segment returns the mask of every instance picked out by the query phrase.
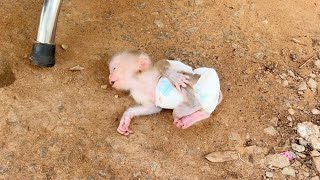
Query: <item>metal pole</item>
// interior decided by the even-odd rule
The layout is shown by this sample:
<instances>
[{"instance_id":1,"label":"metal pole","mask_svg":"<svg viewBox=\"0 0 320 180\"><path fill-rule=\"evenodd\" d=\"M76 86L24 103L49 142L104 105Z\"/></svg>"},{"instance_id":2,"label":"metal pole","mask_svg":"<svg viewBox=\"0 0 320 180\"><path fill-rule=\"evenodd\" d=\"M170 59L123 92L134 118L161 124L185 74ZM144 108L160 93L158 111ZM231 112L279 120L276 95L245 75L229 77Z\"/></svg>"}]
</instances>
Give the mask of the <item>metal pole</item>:
<instances>
[{"instance_id":1,"label":"metal pole","mask_svg":"<svg viewBox=\"0 0 320 180\"><path fill-rule=\"evenodd\" d=\"M62 2L62 0L44 0L42 11L41 13L39 26L38 31L37 39L35 43L34 42L33 47L30 59L31 64L36 65L42 67L51 67L55 65L55 39L56 29L58 18L59 13Z\"/></svg>"}]
</instances>

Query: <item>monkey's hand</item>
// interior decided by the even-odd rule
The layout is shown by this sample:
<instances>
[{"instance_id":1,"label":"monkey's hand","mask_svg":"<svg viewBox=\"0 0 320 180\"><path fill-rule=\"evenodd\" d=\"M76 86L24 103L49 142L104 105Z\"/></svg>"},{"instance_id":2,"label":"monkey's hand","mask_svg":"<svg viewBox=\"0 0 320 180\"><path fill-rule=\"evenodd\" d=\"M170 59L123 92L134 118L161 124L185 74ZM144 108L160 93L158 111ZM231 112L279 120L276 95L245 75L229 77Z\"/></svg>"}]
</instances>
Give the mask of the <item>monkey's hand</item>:
<instances>
[{"instance_id":1,"label":"monkey's hand","mask_svg":"<svg viewBox=\"0 0 320 180\"><path fill-rule=\"evenodd\" d=\"M184 87L183 88L187 87L187 84L191 83L189 81L190 77L187 75L185 75L181 73L175 71L169 70L168 70L164 73L164 77L168 78L175 87L180 91L180 87Z\"/></svg>"},{"instance_id":2,"label":"monkey's hand","mask_svg":"<svg viewBox=\"0 0 320 180\"><path fill-rule=\"evenodd\" d=\"M130 124L133 117L137 116L148 115L154 114L160 112L162 109L152 104L148 104L150 105L143 105L130 108L126 110L121 119L117 131L121 134L126 135L126 136L133 133L133 131L129 129Z\"/></svg>"}]
</instances>

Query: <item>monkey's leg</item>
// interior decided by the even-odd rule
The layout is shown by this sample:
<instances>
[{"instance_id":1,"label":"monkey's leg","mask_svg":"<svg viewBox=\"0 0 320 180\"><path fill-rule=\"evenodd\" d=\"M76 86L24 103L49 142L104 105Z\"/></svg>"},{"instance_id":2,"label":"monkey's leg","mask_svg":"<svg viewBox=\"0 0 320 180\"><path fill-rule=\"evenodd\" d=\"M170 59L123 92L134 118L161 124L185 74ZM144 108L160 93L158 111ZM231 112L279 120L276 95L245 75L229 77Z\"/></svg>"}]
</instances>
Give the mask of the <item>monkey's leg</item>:
<instances>
[{"instance_id":1,"label":"monkey's leg","mask_svg":"<svg viewBox=\"0 0 320 180\"><path fill-rule=\"evenodd\" d=\"M185 129L202 120L206 119L210 117L210 113L206 112L202 110L195 112L192 114L188 116L186 116L182 118L177 122L176 126L179 128Z\"/></svg>"},{"instance_id":2,"label":"monkey's leg","mask_svg":"<svg viewBox=\"0 0 320 180\"><path fill-rule=\"evenodd\" d=\"M120 121L120 123L117 130L120 134L127 135L134 132L129 129L129 128L132 118L137 116L148 115L154 114L160 112L162 109L153 105L143 105L141 106L131 107L125 111Z\"/></svg>"},{"instance_id":3,"label":"monkey's leg","mask_svg":"<svg viewBox=\"0 0 320 180\"><path fill-rule=\"evenodd\" d=\"M188 88L183 88L181 89L181 93L183 94L185 101L173 110L174 124L177 124L180 119L184 117L192 114L197 111L201 110L201 105L195 96L192 88L190 87L186 87Z\"/></svg>"}]
</instances>

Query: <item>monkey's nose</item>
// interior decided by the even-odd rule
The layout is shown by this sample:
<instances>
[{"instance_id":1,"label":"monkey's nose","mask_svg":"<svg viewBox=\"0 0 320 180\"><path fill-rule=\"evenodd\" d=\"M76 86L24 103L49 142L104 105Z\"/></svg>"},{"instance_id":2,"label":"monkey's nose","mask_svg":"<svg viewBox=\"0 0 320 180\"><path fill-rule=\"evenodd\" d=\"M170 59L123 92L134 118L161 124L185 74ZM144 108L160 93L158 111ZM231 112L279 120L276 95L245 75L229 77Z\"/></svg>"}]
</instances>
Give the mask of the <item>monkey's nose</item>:
<instances>
[{"instance_id":1,"label":"monkey's nose","mask_svg":"<svg viewBox=\"0 0 320 180\"><path fill-rule=\"evenodd\" d=\"M115 81L110 81L110 84L113 85L114 85Z\"/></svg>"}]
</instances>

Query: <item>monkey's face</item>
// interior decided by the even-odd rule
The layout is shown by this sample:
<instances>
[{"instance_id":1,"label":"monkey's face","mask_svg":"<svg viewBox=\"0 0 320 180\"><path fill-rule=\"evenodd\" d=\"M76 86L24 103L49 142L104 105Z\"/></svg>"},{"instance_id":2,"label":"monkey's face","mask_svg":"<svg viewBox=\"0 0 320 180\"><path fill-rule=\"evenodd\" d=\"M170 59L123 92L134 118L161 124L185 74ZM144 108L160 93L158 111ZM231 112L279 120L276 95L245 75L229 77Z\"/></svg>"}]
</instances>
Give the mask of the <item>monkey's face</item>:
<instances>
[{"instance_id":1,"label":"monkey's face","mask_svg":"<svg viewBox=\"0 0 320 180\"><path fill-rule=\"evenodd\" d=\"M109 82L112 87L118 90L129 90L132 80L132 79L134 76L138 71L137 64L134 59L129 58L127 59L118 58L114 58L109 65L109 69L110 73L109 78Z\"/></svg>"}]
</instances>

